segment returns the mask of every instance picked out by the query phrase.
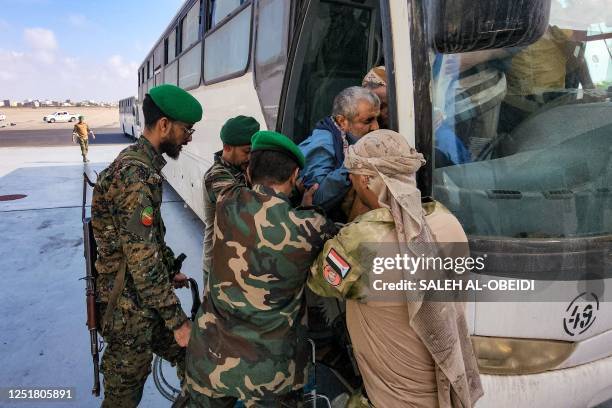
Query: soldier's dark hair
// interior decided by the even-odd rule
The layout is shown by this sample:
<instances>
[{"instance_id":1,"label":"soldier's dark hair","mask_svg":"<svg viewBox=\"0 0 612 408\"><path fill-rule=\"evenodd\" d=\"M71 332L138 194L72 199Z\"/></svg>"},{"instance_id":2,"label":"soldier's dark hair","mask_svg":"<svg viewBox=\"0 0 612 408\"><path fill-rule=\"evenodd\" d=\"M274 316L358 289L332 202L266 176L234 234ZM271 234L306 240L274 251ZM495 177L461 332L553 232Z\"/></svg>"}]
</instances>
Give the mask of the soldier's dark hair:
<instances>
[{"instance_id":1,"label":"soldier's dark hair","mask_svg":"<svg viewBox=\"0 0 612 408\"><path fill-rule=\"evenodd\" d=\"M249 162L249 168L252 184L282 184L288 180L298 166L298 163L289 155L279 151L265 150L258 150L250 153Z\"/></svg>"},{"instance_id":2,"label":"soldier's dark hair","mask_svg":"<svg viewBox=\"0 0 612 408\"><path fill-rule=\"evenodd\" d=\"M160 109L154 102L149 94L146 94L142 104L145 126L145 127L149 129L153 128L159 119L166 117L171 120L173 120L163 113Z\"/></svg>"}]
</instances>

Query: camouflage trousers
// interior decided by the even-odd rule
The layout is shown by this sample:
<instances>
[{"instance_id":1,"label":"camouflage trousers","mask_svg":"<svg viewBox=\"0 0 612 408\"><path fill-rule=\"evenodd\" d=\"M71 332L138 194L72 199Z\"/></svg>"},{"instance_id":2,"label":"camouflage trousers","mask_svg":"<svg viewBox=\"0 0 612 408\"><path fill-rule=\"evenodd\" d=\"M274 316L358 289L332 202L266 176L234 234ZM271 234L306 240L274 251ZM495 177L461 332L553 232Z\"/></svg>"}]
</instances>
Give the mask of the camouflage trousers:
<instances>
[{"instance_id":1,"label":"camouflage trousers","mask_svg":"<svg viewBox=\"0 0 612 408\"><path fill-rule=\"evenodd\" d=\"M80 146L81 152L82 155L84 159L86 158L88 151L88 140L89 139L85 138L78 137L77 139Z\"/></svg>"},{"instance_id":2,"label":"camouflage trousers","mask_svg":"<svg viewBox=\"0 0 612 408\"><path fill-rule=\"evenodd\" d=\"M165 327L163 320L153 311L122 307L117 306L111 322L104 326L103 335L106 345L101 364L101 371L104 376L104 400L101 407L123 408L128 407L137 407L142 397L143 389L151 368L153 353L177 366L177 374L182 383L184 377L185 349L180 347L175 341L173 332ZM99 315L104 316L104 307Z\"/></svg>"},{"instance_id":3,"label":"camouflage trousers","mask_svg":"<svg viewBox=\"0 0 612 408\"><path fill-rule=\"evenodd\" d=\"M273 399L252 401L248 403L245 402L243 406L247 408L257 407L258 408L294 408L303 407L302 398L302 390L301 390L274 397ZM229 397L213 398L197 392L190 392L189 395L188 400L183 407L194 408L233 408L238 401L238 399L234 397Z\"/></svg>"}]
</instances>

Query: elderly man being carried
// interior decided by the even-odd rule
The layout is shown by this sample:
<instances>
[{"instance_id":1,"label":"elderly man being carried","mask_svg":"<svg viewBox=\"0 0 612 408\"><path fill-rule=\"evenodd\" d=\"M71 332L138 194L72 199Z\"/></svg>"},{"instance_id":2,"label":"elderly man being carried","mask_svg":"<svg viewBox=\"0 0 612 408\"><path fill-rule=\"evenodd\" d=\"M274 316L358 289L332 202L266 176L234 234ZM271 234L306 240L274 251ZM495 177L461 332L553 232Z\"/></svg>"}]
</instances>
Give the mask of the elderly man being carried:
<instances>
[{"instance_id":1,"label":"elderly man being carried","mask_svg":"<svg viewBox=\"0 0 612 408\"><path fill-rule=\"evenodd\" d=\"M315 192L313 204L322 207L334 221L346 222L346 212L341 209L344 200L351 187L347 169L343 165L345 154L349 146L353 144L364 135L379 128L377 120L380 113L380 99L369 89L355 86L344 89L335 98L333 102L332 115L319 121L310 136L299 145L300 149L305 156L306 164L301 174L305 186L309 187L315 184L319 184L319 189Z\"/></svg>"}]
</instances>

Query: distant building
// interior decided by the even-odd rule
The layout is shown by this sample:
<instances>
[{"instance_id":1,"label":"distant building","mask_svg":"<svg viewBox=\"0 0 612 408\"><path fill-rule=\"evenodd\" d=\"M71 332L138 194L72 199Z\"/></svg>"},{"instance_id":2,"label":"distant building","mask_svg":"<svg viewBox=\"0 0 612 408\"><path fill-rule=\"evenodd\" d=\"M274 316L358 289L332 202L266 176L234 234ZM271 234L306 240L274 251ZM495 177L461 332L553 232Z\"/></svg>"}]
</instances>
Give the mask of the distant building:
<instances>
[{"instance_id":1,"label":"distant building","mask_svg":"<svg viewBox=\"0 0 612 408\"><path fill-rule=\"evenodd\" d=\"M3 102L3 106L6 107L10 107L11 105L11 101L9 100L4 100Z\"/></svg>"}]
</instances>

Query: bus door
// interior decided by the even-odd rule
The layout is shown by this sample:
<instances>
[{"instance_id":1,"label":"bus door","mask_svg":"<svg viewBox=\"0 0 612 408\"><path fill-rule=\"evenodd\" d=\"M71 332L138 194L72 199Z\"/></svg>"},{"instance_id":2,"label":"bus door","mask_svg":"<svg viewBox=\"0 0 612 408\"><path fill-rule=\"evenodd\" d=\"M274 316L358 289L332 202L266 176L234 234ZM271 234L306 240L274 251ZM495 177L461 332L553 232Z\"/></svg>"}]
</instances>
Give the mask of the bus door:
<instances>
[{"instance_id":1,"label":"bus door","mask_svg":"<svg viewBox=\"0 0 612 408\"><path fill-rule=\"evenodd\" d=\"M379 0L332 1L328 0L308 0L303 3L294 33L280 106L277 129L299 142L308 136L317 122L330 114L334 97L342 90L350 86L360 85L364 76L371 68L384 63L382 43L382 28Z\"/></svg>"},{"instance_id":2,"label":"bus door","mask_svg":"<svg viewBox=\"0 0 612 408\"><path fill-rule=\"evenodd\" d=\"M385 59L382 46L382 31L381 14L378 0L337 1L321 0L305 0L296 11L295 24L279 107L276 129L289 136L298 143L308 136L318 121L331 114L333 99L342 90L351 86L360 86L365 75L372 67L384 64ZM348 352L350 342L342 321L343 306L334 300L332 305L328 305L322 315L319 306L309 305L309 315L310 337L315 340L317 360L333 370L334 376L323 370L322 375L327 378L325 386L318 389L333 399L344 391L358 389L361 383L356 367L356 363Z\"/></svg>"}]
</instances>

